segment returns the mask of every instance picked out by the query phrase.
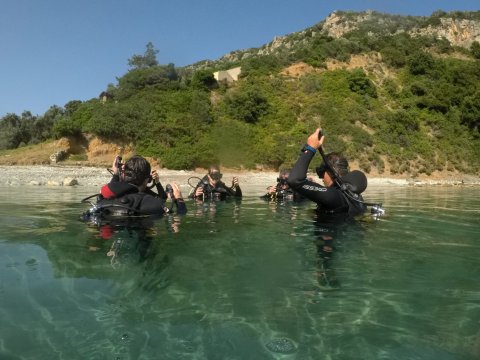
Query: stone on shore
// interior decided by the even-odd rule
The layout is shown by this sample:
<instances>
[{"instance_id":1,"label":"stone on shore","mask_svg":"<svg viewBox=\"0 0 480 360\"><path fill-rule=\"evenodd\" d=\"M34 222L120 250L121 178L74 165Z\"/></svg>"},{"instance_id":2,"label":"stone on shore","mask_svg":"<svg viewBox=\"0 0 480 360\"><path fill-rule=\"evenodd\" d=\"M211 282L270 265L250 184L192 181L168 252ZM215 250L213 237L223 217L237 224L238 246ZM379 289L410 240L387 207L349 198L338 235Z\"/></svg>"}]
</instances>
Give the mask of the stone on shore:
<instances>
[{"instance_id":1,"label":"stone on shore","mask_svg":"<svg viewBox=\"0 0 480 360\"><path fill-rule=\"evenodd\" d=\"M78 185L78 181L77 180L73 178L68 178L68 177L63 180L63 185L66 186L71 186Z\"/></svg>"}]
</instances>

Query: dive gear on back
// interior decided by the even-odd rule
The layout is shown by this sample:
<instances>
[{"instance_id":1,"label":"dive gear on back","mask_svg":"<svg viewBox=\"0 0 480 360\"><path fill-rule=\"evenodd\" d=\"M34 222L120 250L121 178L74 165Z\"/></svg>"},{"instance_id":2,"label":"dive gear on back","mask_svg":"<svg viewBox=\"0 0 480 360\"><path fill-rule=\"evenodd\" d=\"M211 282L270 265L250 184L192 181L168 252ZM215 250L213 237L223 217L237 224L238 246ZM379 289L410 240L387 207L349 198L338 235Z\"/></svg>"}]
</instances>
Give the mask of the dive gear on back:
<instances>
[{"instance_id":1,"label":"dive gear on back","mask_svg":"<svg viewBox=\"0 0 480 360\"><path fill-rule=\"evenodd\" d=\"M324 167L320 166L316 168L317 172L322 171L328 171L332 176L333 181L349 200L362 204L366 206L371 206L371 213L376 216L381 216L385 214L385 211L382 207L382 203L367 203L359 196L367 187L367 179L364 173L358 170L351 171L342 177L340 177L334 166L332 166L329 162L321 145L318 150L322 157L324 163ZM321 137L319 132L319 138Z\"/></svg>"}]
</instances>

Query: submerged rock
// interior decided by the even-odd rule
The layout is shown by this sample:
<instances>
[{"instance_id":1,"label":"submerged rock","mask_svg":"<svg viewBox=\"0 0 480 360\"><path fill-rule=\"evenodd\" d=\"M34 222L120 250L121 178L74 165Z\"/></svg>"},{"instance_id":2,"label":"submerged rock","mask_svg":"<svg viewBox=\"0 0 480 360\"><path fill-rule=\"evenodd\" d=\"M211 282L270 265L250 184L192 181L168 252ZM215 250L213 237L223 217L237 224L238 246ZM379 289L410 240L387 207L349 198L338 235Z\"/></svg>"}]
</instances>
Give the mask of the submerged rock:
<instances>
[{"instance_id":1,"label":"submerged rock","mask_svg":"<svg viewBox=\"0 0 480 360\"><path fill-rule=\"evenodd\" d=\"M289 339L285 338L281 338L279 339L274 339L269 342L265 345L267 349L273 352L283 354L290 354L295 353L297 349L293 341Z\"/></svg>"}]
</instances>

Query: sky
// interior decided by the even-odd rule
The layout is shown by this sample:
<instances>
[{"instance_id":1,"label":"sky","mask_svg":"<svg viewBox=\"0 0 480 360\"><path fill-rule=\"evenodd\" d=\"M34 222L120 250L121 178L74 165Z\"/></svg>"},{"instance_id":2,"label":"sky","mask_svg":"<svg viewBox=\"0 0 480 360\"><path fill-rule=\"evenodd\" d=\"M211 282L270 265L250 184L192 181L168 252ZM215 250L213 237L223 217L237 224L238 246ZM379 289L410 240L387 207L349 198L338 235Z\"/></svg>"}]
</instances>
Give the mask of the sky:
<instances>
[{"instance_id":1,"label":"sky","mask_svg":"<svg viewBox=\"0 0 480 360\"><path fill-rule=\"evenodd\" d=\"M117 84L117 77L121 77L129 70L128 61L134 54L143 55L149 41L158 50L157 59L160 64L172 63L179 67L207 59L214 60L232 51L261 46L280 36L303 30L323 20L335 10L349 10L356 11L373 10L392 14L430 16L435 10L454 11L480 11L480 0L347 0L328 1L316 0L125 0L0 0L0 118L11 112L19 115L24 111L31 111L33 115L42 115L53 105L62 106L72 100L88 100L96 97L111 84Z\"/></svg>"}]
</instances>

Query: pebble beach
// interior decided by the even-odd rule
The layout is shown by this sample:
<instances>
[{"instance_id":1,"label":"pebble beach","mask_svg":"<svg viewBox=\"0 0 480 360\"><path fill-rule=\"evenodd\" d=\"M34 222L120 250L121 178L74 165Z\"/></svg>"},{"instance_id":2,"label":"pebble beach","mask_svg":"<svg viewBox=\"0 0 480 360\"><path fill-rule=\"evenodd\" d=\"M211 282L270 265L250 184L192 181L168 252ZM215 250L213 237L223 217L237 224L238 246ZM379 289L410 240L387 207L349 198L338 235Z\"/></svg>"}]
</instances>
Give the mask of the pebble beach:
<instances>
[{"instance_id":1,"label":"pebble beach","mask_svg":"<svg viewBox=\"0 0 480 360\"><path fill-rule=\"evenodd\" d=\"M0 186L47 186L51 187L60 186L81 186L97 188L110 181L111 176L107 169L102 167L95 167L46 165L34 165L30 166L0 166ZM432 185L455 186L465 186L480 185L480 178L472 176L465 176L453 179L421 179L374 177L368 175L369 186L425 186ZM240 184L244 189L249 189L262 193L270 185L275 184L278 173L265 171L247 171L243 170L238 172L224 171L223 181L228 185L233 176L238 176ZM159 173L162 184L175 182L181 186L182 192L191 188L187 183L194 184L206 173L197 171L174 170L160 169Z\"/></svg>"}]
</instances>

